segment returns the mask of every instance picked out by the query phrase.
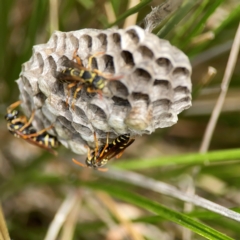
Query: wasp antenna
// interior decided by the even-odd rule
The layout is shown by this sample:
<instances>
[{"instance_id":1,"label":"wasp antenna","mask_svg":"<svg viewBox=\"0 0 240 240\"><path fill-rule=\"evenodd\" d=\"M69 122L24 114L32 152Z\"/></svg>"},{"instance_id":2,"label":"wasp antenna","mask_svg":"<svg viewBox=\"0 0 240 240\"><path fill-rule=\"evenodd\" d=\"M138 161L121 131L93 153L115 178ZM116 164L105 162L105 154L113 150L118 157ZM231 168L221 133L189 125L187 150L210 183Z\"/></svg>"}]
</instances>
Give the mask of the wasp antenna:
<instances>
[{"instance_id":1,"label":"wasp antenna","mask_svg":"<svg viewBox=\"0 0 240 240\"><path fill-rule=\"evenodd\" d=\"M78 48L74 51L73 56L73 60L74 58L79 66L83 66L82 62L80 58L77 53L78 49Z\"/></svg>"},{"instance_id":2,"label":"wasp antenna","mask_svg":"<svg viewBox=\"0 0 240 240\"><path fill-rule=\"evenodd\" d=\"M88 166L78 161L73 158L72 161L76 164L80 166L85 168L86 167Z\"/></svg>"},{"instance_id":3,"label":"wasp antenna","mask_svg":"<svg viewBox=\"0 0 240 240\"><path fill-rule=\"evenodd\" d=\"M98 171L103 172L107 172L108 170L108 168L97 168Z\"/></svg>"},{"instance_id":4,"label":"wasp antenna","mask_svg":"<svg viewBox=\"0 0 240 240\"><path fill-rule=\"evenodd\" d=\"M19 101L17 101L12 104L7 108L7 112L9 113L14 109L19 106L22 102L20 99Z\"/></svg>"}]
</instances>

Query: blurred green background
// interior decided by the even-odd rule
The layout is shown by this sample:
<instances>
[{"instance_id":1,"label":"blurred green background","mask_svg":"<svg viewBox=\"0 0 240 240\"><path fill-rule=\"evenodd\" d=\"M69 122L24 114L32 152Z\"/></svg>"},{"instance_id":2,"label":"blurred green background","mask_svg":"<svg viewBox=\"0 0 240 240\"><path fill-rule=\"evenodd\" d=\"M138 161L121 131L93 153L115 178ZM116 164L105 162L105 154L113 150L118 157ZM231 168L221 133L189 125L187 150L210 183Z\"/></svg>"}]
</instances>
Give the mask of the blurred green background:
<instances>
[{"instance_id":1,"label":"blurred green background","mask_svg":"<svg viewBox=\"0 0 240 240\"><path fill-rule=\"evenodd\" d=\"M184 224L179 223L179 213L183 213L186 206L182 201L153 192L150 186L146 189L107 176L103 176L93 170L77 168L71 161L72 157L84 160L84 156L76 156L67 149L61 148L58 157L54 157L8 133L4 117L7 106L19 99L19 91L15 82L21 70L21 64L29 60L32 53L32 45L46 43L54 30L69 31L87 28L103 29L113 25L123 28L128 24L139 24L144 28L143 19L151 10L151 6L157 6L164 1L96 0L69 0L65 1L51 0L0 0L0 105L1 111L0 130L0 197L11 238L17 240L64 239L173 239L240 239L239 223L197 207L185 215L190 217L181 219ZM152 32L168 40L188 55L193 67L192 81L193 85L193 106L188 110L180 114L178 124L166 129L159 129L150 136L138 137L133 145L126 151L121 159L110 161L109 166L124 168L172 185L186 192L190 189L205 198L228 208L237 208L240 204L239 178L240 168L240 150L233 156L224 151L213 162L194 158L194 154L198 154L205 130L221 90L221 84L231 48L240 21L240 0L210 0L192 1L188 0L164 21ZM239 147L240 143L240 58L238 58L230 83L226 98L212 138L209 150L221 151ZM72 208L65 215L66 219L63 224L55 225L55 230L60 229L59 235L45 238L51 223L63 202ZM149 208L156 201L159 205L159 210L163 206L167 207L168 216ZM174 155L193 153L193 158L189 161L179 161ZM199 231L194 228L195 220L209 226L208 231L199 225ZM211 231L210 227L230 237L225 238L216 232L205 236L203 232ZM127 23L125 18L132 13L137 13L136 20L134 18ZM190 235L179 225L183 225L197 233ZM148 200L148 204L139 198L139 194ZM214 68L216 72L212 77L210 67ZM132 165L130 159L135 159ZM188 218L190 225L186 224Z\"/></svg>"}]
</instances>

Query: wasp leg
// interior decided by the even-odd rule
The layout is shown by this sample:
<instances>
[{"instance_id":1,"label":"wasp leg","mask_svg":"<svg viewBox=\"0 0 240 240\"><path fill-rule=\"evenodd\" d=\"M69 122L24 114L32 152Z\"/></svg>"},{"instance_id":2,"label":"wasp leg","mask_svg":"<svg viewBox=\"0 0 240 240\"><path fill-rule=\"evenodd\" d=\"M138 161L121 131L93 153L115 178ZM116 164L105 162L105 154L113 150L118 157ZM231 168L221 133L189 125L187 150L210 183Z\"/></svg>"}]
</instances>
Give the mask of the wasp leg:
<instances>
[{"instance_id":1,"label":"wasp leg","mask_svg":"<svg viewBox=\"0 0 240 240\"><path fill-rule=\"evenodd\" d=\"M106 143L101 153L100 152L100 156L101 158L104 153L109 144L109 133L107 133L107 136Z\"/></svg>"},{"instance_id":2,"label":"wasp leg","mask_svg":"<svg viewBox=\"0 0 240 240\"><path fill-rule=\"evenodd\" d=\"M88 93L98 93L100 95L100 99L102 99L102 90L98 89L93 89L90 87L88 87L87 90Z\"/></svg>"},{"instance_id":3,"label":"wasp leg","mask_svg":"<svg viewBox=\"0 0 240 240\"><path fill-rule=\"evenodd\" d=\"M78 87L77 88L74 93L73 99L74 101L71 106L74 111L75 107L75 104L78 92L82 89L83 85L81 85Z\"/></svg>"},{"instance_id":4,"label":"wasp leg","mask_svg":"<svg viewBox=\"0 0 240 240\"><path fill-rule=\"evenodd\" d=\"M95 156L97 156L98 150L99 149L98 146L98 140L96 134L96 132L94 132L94 136L95 146Z\"/></svg>"},{"instance_id":5,"label":"wasp leg","mask_svg":"<svg viewBox=\"0 0 240 240\"><path fill-rule=\"evenodd\" d=\"M72 161L76 164L82 167L86 167L88 166L80 162L73 158Z\"/></svg>"},{"instance_id":6,"label":"wasp leg","mask_svg":"<svg viewBox=\"0 0 240 240\"><path fill-rule=\"evenodd\" d=\"M125 150L122 151L118 154L116 156L117 159L121 157L124 151Z\"/></svg>"},{"instance_id":7,"label":"wasp leg","mask_svg":"<svg viewBox=\"0 0 240 240\"><path fill-rule=\"evenodd\" d=\"M106 52L97 52L97 53L93 55L90 57L89 56L88 64L87 68L90 69L91 69L92 63L92 59L99 55L102 55Z\"/></svg>"},{"instance_id":8,"label":"wasp leg","mask_svg":"<svg viewBox=\"0 0 240 240\"><path fill-rule=\"evenodd\" d=\"M108 168L98 168L97 170L101 172L107 172L108 170Z\"/></svg>"},{"instance_id":9,"label":"wasp leg","mask_svg":"<svg viewBox=\"0 0 240 240\"><path fill-rule=\"evenodd\" d=\"M18 130L21 132L25 129L30 126L34 118L35 112L35 110L33 110L33 111L30 118L27 123L23 124L25 125L23 126Z\"/></svg>"},{"instance_id":10,"label":"wasp leg","mask_svg":"<svg viewBox=\"0 0 240 240\"><path fill-rule=\"evenodd\" d=\"M79 83L75 82L73 83L68 84L67 89L67 93L66 104L68 107L69 103L70 93L70 89L74 87Z\"/></svg>"},{"instance_id":11,"label":"wasp leg","mask_svg":"<svg viewBox=\"0 0 240 240\"><path fill-rule=\"evenodd\" d=\"M17 101L12 104L7 108L7 112L10 113L11 113L12 110L19 106L22 102L20 99L19 101Z\"/></svg>"},{"instance_id":12,"label":"wasp leg","mask_svg":"<svg viewBox=\"0 0 240 240\"><path fill-rule=\"evenodd\" d=\"M123 75L118 76L114 76L111 74L104 73L97 69L95 69L92 71L99 75L108 80L118 80L124 77Z\"/></svg>"},{"instance_id":13,"label":"wasp leg","mask_svg":"<svg viewBox=\"0 0 240 240\"><path fill-rule=\"evenodd\" d=\"M36 137L53 128L53 125L50 126L39 131L35 133L31 134L28 134L21 137L24 139Z\"/></svg>"},{"instance_id":14,"label":"wasp leg","mask_svg":"<svg viewBox=\"0 0 240 240\"><path fill-rule=\"evenodd\" d=\"M81 59L77 54L78 49L76 49L73 54L73 59L75 59L78 65L83 67L83 65Z\"/></svg>"},{"instance_id":15,"label":"wasp leg","mask_svg":"<svg viewBox=\"0 0 240 240\"><path fill-rule=\"evenodd\" d=\"M28 121L26 117L27 116L20 116L17 118L12 120L11 123L14 124L20 122L26 124Z\"/></svg>"},{"instance_id":16,"label":"wasp leg","mask_svg":"<svg viewBox=\"0 0 240 240\"><path fill-rule=\"evenodd\" d=\"M89 147L86 148L88 148L88 152L87 157L90 162L91 159L91 151Z\"/></svg>"}]
</instances>

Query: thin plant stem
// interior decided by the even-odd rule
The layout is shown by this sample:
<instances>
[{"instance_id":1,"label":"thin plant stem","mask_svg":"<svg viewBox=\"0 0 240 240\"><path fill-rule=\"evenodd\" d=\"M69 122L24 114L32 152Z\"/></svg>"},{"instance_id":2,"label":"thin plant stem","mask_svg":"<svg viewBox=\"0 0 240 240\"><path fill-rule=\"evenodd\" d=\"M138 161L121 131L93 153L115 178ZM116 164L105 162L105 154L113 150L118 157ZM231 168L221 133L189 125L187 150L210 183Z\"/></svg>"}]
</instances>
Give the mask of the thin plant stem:
<instances>
[{"instance_id":1,"label":"thin plant stem","mask_svg":"<svg viewBox=\"0 0 240 240\"><path fill-rule=\"evenodd\" d=\"M237 221L240 222L240 214L213 202L210 201L199 196L186 193L179 190L175 187L163 182L158 181L154 179L146 177L140 174L129 171L125 171L121 170L111 169L110 171L102 173L96 172L103 177L110 179L118 180L124 182L159 193L178 199L182 201L191 203L195 205L208 210Z\"/></svg>"},{"instance_id":2,"label":"thin plant stem","mask_svg":"<svg viewBox=\"0 0 240 240\"><path fill-rule=\"evenodd\" d=\"M236 34L234 40L231 50L227 65L222 82L221 87L221 92L215 106L209 122L205 132L204 135L202 143L200 149L200 153L204 153L208 150L216 124L223 106L223 104L225 100L226 94L228 90L229 83L231 79L236 63L240 45L240 23Z\"/></svg>"}]
</instances>

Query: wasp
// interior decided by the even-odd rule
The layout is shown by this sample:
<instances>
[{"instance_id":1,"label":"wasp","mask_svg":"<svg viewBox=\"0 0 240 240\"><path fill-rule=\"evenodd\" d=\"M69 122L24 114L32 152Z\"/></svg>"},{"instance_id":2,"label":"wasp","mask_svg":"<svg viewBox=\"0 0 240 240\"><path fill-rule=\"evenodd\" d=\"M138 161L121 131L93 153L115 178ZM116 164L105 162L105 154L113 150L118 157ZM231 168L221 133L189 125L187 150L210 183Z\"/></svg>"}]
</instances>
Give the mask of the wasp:
<instances>
[{"instance_id":1,"label":"wasp","mask_svg":"<svg viewBox=\"0 0 240 240\"><path fill-rule=\"evenodd\" d=\"M21 101L17 101L9 106L7 109L7 113L5 116L6 122L7 120L7 125L9 132L13 134L16 137L21 138L32 144L40 147L46 150L55 155L57 155L57 152L51 148L57 148L60 144L58 140L53 136L47 133L46 131L52 128L54 126L51 126L42 130L37 132L31 124L34 118L34 114L35 112L33 111L29 120L23 115L22 114L21 116L19 111L14 109L17 107L21 104Z\"/></svg>"},{"instance_id":2,"label":"wasp","mask_svg":"<svg viewBox=\"0 0 240 240\"><path fill-rule=\"evenodd\" d=\"M108 163L108 161L115 157L119 159L122 155L125 149L132 144L135 140L136 139L130 139L130 134L127 134L121 135L115 139L112 143L108 143L108 134L107 137L106 144L100 148L98 147L98 143L96 135L96 133L94 133L95 144L95 148L94 151L90 152L89 148L88 151L88 156L85 162L87 164L85 165L83 164L74 159L72 159L74 163L80 165L80 166L89 167L103 171L105 171L108 169L101 168Z\"/></svg>"},{"instance_id":3,"label":"wasp","mask_svg":"<svg viewBox=\"0 0 240 240\"><path fill-rule=\"evenodd\" d=\"M84 87L82 86L86 86L87 90L87 92L92 93L96 93L100 94L100 97L102 97L102 91L104 87L105 87L108 80L112 80L119 79L123 76L118 76L114 77L110 75L103 73L97 69L91 69L93 57L94 59L96 56L104 54L104 52L99 52L89 57L88 62L88 66L84 67L80 58L77 54L77 49L73 54L73 60L66 60L62 63L65 68L61 71L57 73L57 79L62 83L68 83L67 90L67 96L66 103L68 106L68 100L70 96L70 89L77 86L80 82L80 84L76 89L74 93L73 99L76 100L78 92ZM74 109L74 102L71 107Z\"/></svg>"}]
</instances>

